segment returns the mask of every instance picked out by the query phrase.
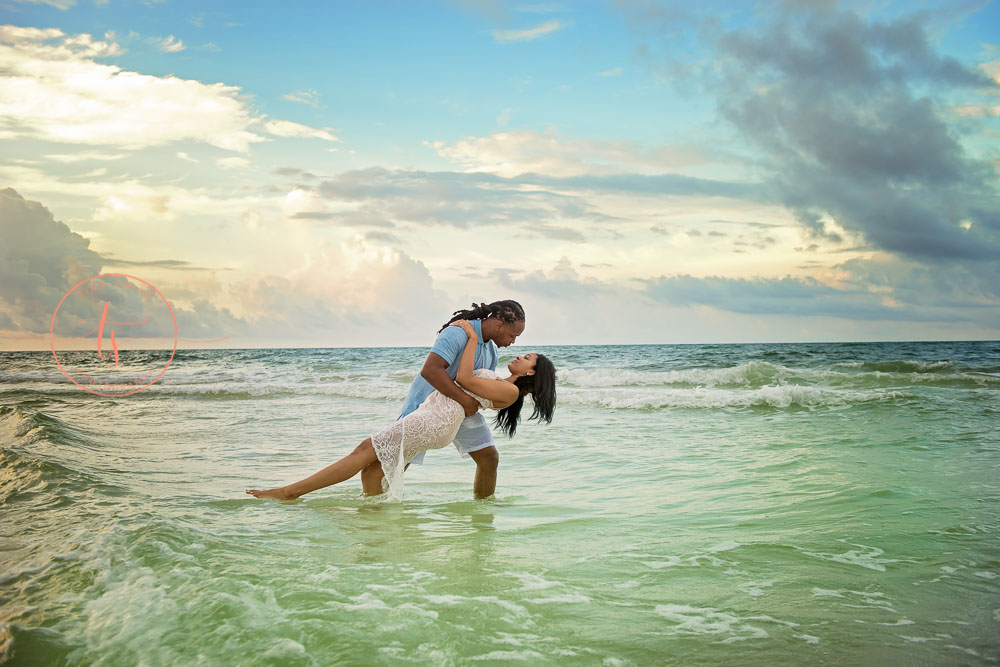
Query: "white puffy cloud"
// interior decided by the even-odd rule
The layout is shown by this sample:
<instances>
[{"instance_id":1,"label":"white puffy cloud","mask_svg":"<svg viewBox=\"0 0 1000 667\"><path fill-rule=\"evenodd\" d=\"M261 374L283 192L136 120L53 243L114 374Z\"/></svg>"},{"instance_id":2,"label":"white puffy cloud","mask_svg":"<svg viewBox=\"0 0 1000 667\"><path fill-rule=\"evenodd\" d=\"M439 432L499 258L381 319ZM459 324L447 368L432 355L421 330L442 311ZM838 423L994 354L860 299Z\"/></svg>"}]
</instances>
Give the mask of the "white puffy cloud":
<instances>
[{"instance_id":1,"label":"white puffy cloud","mask_svg":"<svg viewBox=\"0 0 1000 667\"><path fill-rule=\"evenodd\" d=\"M168 53L174 53L182 51L187 48L182 40L178 39L172 35L170 35L164 38L156 39L155 42L159 49Z\"/></svg>"},{"instance_id":2,"label":"white puffy cloud","mask_svg":"<svg viewBox=\"0 0 1000 667\"><path fill-rule=\"evenodd\" d=\"M106 260L89 248L89 241L56 220L40 203L27 201L12 189L0 190L0 327L27 337L47 332L54 309L66 292L83 279L99 274L106 263L112 269L123 266L156 286L171 303L178 322L180 338L203 340L224 337L247 344L368 345L396 345L431 341L438 326L456 306L435 285L425 265L398 249L356 236L337 242L308 238L273 244L273 261L232 276L177 260L131 261L126 259ZM136 321L152 316L148 331L162 333L170 315L125 294L111 295L119 319ZM60 316L93 317L101 303L77 300L72 311L60 309ZM17 350L19 339L4 335L4 344ZM256 223L260 215L250 209L247 222Z\"/></svg>"},{"instance_id":3,"label":"white puffy cloud","mask_svg":"<svg viewBox=\"0 0 1000 667\"><path fill-rule=\"evenodd\" d=\"M135 181L128 181L110 185L102 195L92 217L94 221L120 220L125 222L137 220L173 220L177 215L170 207L171 199L169 194L159 189L153 188Z\"/></svg>"},{"instance_id":4,"label":"white puffy cloud","mask_svg":"<svg viewBox=\"0 0 1000 667\"><path fill-rule=\"evenodd\" d=\"M160 145L179 140L194 140L228 150L246 152L252 143L267 140L249 129L256 120L240 95L240 88L219 83L211 84L171 76L163 77L151 76L100 63L94 59L121 54L121 48L113 41L96 41L88 34L67 35L56 29L24 28L0 25L0 132L5 136L25 136L60 142L139 148Z\"/></svg>"},{"instance_id":5,"label":"white puffy cloud","mask_svg":"<svg viewBox=\"0 0 1000 667\"><path fill-rule=\"evenodd\" d=\"M281 203L282 210L286 217L293 218L307 219L316 217L320 214L325 213L327 209L326 205L322 197L312 190L301 187L294 187L286 194Z\"/></svg>"},{"instance_id":6,"label":"white puffy cloud","mask_svg":"<svg viewBox=\"0 0 1000 667\"><path fill-rule=\"evenodd\" d=\"M430 343L436 330L455 306L436 288L426 267L402 251L355 236L339 243L315 241L309 249L299 254L296 266L281 273L265 270L228 281L215 295L201 294L202 284L189 280L159 281L158 285L167 297L183 302L176 310L182 337L208 339L228 336L233 344L277 346L314 345L344 346L403 345L418 341Z\"/></svg>"},{"instance_id":7,"label":"white puffy cloud","mask_svg":"<svg viewBox=\"0 0 1000 667\"><path fill-rule=\"evenodd\" d=\"M333 142L338 142L341 140L333 135L326 129L318 129L294 122L282 120L271 120L264 123L264 129L269 133L276 136L285 137L308 138L317 138Z\"/></svg>"}]
</instances>

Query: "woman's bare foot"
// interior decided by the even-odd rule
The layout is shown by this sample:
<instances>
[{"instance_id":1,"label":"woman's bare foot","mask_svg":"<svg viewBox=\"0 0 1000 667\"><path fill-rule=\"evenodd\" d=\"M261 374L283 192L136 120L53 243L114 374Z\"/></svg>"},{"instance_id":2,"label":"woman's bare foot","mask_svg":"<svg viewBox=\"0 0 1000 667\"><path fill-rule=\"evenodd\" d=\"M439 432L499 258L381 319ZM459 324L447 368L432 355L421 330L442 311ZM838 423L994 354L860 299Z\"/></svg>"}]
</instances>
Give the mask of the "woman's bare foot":
<instances>
[{"instance_id":1,"label":"woman's bare foot","mask_svg":"<svg viewBox=\"0 0 1000 667\"><path fill-rule=\"evenodd\" d=\"M274 498L284 500L288 500L295 499L299 496L288 491L286 487L281 487L266 490L252 489L245 490L245 493L252 495L258 498Z\"/></svg>"}]
</instances>

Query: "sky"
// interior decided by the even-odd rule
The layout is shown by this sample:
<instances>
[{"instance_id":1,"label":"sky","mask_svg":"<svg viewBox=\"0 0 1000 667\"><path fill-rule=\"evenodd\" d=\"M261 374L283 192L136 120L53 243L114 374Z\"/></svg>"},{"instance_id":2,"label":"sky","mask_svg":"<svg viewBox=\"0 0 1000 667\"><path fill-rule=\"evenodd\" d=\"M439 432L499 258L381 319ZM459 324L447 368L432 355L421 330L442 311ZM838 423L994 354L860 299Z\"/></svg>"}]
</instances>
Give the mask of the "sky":
<instances>
[{"instance_id":1,"label":"sky","mask_svg":"<svg viewBox=\"0 0 1000 667\"><path fill-rule=\"evenodd\" d=\"M73 287L95 274L127 274L157 289L163 302L125 293L77 299L61 313L94 318L106 299L114 322L149 320L132 331L148 347L175 320L181 347L320 347L428 345L453 311L481 302L515 298L527 312L523 345L999 339L1000 330L1000 6L990 2L838 2L827 0L664 2L216 2L89 0L0 1L0 349L49 349L59 306Z\"/></svg>"}]
</instances>

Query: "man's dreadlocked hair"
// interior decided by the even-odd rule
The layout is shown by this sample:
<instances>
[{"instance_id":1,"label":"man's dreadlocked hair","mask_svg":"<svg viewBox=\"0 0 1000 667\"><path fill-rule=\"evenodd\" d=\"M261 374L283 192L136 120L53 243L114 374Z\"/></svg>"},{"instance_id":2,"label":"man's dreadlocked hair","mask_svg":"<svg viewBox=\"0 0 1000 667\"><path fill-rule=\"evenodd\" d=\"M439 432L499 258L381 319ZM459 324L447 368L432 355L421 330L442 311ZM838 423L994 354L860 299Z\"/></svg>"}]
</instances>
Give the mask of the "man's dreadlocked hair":
<instances>
[{"instance_id":1,"label":"man's dreadlocked hair","mask_svg":"<svg viewBox=\"0 0 1000 667\"><path fill-rule=\"evenodd\" d=\"M487 304L483 303L479 304L473 303L471 309L455 311L454 316L439 329L439 334L453 322L460 320L486 319L492 317L496 318L505 323L510 324L525 320L524 310L518 302L511 300L502 300Z\"/></svg>"}]
</instances>

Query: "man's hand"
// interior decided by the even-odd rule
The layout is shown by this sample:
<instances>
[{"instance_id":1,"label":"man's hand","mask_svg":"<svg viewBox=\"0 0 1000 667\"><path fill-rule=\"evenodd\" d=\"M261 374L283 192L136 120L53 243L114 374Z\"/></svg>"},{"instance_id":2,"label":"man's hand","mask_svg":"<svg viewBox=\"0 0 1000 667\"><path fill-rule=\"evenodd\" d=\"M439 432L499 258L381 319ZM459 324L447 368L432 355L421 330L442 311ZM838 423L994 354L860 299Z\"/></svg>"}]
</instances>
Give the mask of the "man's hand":
<instances>
[{"instance_id":1,"label":"man's hand","mask_svg":"<svg viewBox=\"0 0 1000 667\"><path fill-rule=\"evenodd\" d=\"M466 333L469 338L478 342L478 337L472 324L467 320L457 320L449 325L450 326L459 327Z\"/></svg>"},{"instance_id":2,"label":"man's hand","mask_svg":"<svg viewBox=\"0 0 1000 667\"><path fill-rule=\"evenodd\" d=\"M448 362L432 351L427 357L421 370L421 376L435 389L462 405L465 412L466 417L473 415L480 407L479 403L457 385L447 372Z\"/></svg>"},{"instance_id":3,"label":"man's hand","mask_svg":"<svg viewBox=\"0 0 1000 667\"><path fill-rule=\"evenodd\" d=\"M481 408L479 402L463 391L462 393L465 395L465 399L461 401L463 407L465 412L465 416L469 417L476 413Z\"/></svg>"}]
</instances>

